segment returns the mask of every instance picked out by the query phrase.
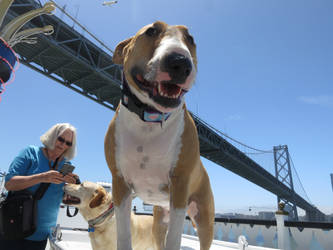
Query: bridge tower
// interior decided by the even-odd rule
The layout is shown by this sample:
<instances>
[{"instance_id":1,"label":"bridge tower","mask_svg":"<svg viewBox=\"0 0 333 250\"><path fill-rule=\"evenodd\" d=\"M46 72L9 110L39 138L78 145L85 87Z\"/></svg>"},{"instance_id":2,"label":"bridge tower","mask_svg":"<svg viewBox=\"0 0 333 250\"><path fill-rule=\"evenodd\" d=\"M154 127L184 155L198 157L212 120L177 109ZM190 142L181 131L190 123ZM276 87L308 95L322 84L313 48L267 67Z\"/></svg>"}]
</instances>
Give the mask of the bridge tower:
<instances>
[{"instance_id":1,"label":"bridge tower","mask_svg":"<svg viewBox=\"0 0 333 250\"><path fill-rule=\"evenodd\" d=\"M298 216L297 209L296 205L294 201L295 193L293 182L292 174L291 170L289 153L287 145L280 145L278 146L274 146L273 148L274 156L275 174L277 179L288 187L289 187L292 192L289 200L285 199L286 198L277 197L277 199L278 205L281 201L285 204L285 208L289 213L289 217L293 220L298 221Z\"/></svg>"}]
</instances>

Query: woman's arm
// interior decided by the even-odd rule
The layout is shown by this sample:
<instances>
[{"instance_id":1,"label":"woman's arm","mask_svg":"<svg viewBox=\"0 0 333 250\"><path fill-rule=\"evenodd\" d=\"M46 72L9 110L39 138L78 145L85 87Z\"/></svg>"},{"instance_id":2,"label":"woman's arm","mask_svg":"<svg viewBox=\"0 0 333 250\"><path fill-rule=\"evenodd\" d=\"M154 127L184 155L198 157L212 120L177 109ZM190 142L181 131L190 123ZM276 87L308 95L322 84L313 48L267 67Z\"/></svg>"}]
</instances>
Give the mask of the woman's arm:
<instances>
[{"instance_id":1,"label":"woman's arm","mask_svg":"<svg viewBox=\"0 0 333 250\"><path fill-rule=\"evenodd\" d=\"M5 188L9 191L15 191L22 190L24 189L40 183L42 182L59 184L65 181L63 175L57 171L53 170L49 170L49 171L41 173L28 176L14 176L9 180L5 183Z\"/></svg>"}]
</instances>

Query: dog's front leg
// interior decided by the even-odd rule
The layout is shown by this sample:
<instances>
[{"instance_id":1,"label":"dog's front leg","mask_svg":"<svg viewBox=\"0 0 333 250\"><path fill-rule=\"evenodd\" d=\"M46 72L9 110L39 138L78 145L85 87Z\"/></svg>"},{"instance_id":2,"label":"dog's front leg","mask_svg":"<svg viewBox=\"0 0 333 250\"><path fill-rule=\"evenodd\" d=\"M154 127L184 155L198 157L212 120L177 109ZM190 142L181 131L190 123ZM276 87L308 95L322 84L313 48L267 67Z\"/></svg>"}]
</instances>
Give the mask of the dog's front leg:
<instances>
[{"instance_id":1,"label":"dog's front leg","mask_svg":"<svg viewBox=\"0 0 333 250\"><path fill-rule=\"evenodd\" d=\"M131 205L132 199L131 194L131 190L125 182L122 177L113 177L112 186L112 192L114 199L116 220L117 230L117 250L132 250L131 239L131 225L130 221L131 215Z\"/></svg>"},{"instance_id":2,"label":"dog's front leg","mask_svg":"<svg viewBox=\"0 0 333 250\"><path fill-rule=\"evenodd\" d=\"M186 213L186 209L180 208L174 208L170 207L170 218L167 237L165 250L178 250L180 249L181 241L181 236L182 234L184 221Z\"/></svg>"},{"instance_id":3,"label":"dog's front leg","mask_svg":"<svg viewBox=\"0 0 333 250\"><path fill-rule=\"evenodd\" d=\"M132 197L129 195L127 197L123 199L123 201L119 207L117 205L115 208L116 219L117 229L117 249L120 250L132 250L131 239L131 227L130 222L131 214L130 216L131 206Z\"/></svg>"},{"instance_id":4,"label":"dog's front leg","mask_svg":"<svg viewBox=\"0 0 333 250\"><path fill-rule=\"evenodd\" d=\"M183 233L183 227L186 213L187 205L186 185L184 179L174 176L171 178L170 199L170 218L169 222L168 231L165 250L180 250L182 231Z\"/></svg>"}]
</instances>

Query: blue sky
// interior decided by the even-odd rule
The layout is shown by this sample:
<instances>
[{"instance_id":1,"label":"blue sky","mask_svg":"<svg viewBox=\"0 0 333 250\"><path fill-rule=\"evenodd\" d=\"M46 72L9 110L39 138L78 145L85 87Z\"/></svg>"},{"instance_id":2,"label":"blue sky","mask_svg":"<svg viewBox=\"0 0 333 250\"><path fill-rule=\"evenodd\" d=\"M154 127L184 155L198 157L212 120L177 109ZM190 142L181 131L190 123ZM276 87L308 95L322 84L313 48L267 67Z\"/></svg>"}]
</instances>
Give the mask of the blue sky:
<instances>
[{"instance_id":1,"label":"blue sky","mask_svg":"<svg viewBox=\"0 0 333 250\"><path fill-rule=\"evenodd\" d=\"M197 44L198 64L198 73L196 83L186 98L189 109L211 125L232 137L250 146L270 151L276 145L287 145L301 181L312 203L327 213L333 213L333 196L329 174L333 172L333 69L333 2L329 0L297 0L293 1L281 0L171 0L167 1L145 0L118 0L117 5L102 7L102 1L56 0L59 5L67 4L66 9L93 33L113 50L117 43L135 34L138 29L147 24L159 20L172 24L182 24L187 25ZM82 180L101 181L111 182L111 175L105 163L103 143L105 132L114 112L21 65L17 71L15 81L7 87L0 103L1 118L0 169L5 171L14 157L21 149L30 144L40 145L39 136L55 123L68 121L78 128L78 155L73 161ZM217 212L248 212L249 206L266 207L275 207L277 198L272 194L223 168L203 159L211 180L214 194Z\"/></svg>"}]
</instances>

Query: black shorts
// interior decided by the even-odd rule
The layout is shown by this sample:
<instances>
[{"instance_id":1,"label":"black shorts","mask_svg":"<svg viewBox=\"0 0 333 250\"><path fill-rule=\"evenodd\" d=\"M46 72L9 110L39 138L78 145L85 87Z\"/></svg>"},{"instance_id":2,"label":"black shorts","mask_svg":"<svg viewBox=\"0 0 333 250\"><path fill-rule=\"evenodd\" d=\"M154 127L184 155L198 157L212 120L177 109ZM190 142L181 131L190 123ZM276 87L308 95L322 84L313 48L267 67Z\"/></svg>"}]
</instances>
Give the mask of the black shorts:
<instances>
[{"instance_id":1,"label":"black shorts","mask_svg":"<svg viewBox=\"0 0 333 250\"><path fill-rule=\"evenodd\" d=\"M47 244L47 240L37 241L28 240L24 239L20 240L5 240L1 239L0 242L0 250L45 250Z\"/></svg>"}]
</instances>

